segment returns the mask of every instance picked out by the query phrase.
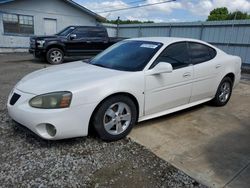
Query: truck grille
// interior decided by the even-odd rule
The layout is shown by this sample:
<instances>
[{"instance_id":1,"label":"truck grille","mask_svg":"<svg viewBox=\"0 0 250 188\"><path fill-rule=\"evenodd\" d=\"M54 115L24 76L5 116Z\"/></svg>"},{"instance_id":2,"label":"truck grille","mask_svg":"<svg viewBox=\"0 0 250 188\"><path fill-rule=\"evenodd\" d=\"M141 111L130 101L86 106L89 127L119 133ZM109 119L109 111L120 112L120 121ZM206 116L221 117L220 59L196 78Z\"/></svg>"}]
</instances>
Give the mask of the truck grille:
<instances>
[{"instance_id":1,"label":"truck grille","mask_svg":"<svg viewBox=\"0 0 250 188\"><path fill-rule=\"evenodd\" d=\"M14 93L12 97L11 96L10 105L14 105L18 100L21 96L21 95Z\"/></svg>"}]
</instances>

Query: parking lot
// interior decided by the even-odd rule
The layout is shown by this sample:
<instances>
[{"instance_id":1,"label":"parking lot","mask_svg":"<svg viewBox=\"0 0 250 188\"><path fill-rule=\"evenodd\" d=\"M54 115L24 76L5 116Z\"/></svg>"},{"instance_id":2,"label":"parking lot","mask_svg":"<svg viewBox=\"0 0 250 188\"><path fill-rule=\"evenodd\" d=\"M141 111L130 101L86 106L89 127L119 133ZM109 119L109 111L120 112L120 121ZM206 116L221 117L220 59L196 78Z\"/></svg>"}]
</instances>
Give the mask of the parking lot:
<instances>
[{"instance_id":1,"label":"parking lot","mask_svg":"<svg viewBox=\"0 0 250 188\"><path fill-rule=\"evenodd\" d=\"M86 138L80 138L58 141L46 141L39 138L23 127L11 121L7 115L6 104L8 94L19 79L29 72L48 66L46 63L35 60L29 54L0 54L0 149L1 153L0 158L0 187L205 187L168 163L158 157L144 147L128 139L124 139L120 141L111 143L107 143L100 140L93 135ZM71 61L71 58L66 61Z\"/></svg>"},{"instance_id":2,"label":"parking lot","mask_svg":"<svg viewBox=\"0 0 250 188\"><path fill-rule=\"evenodd\" d=\"M205 187L204 185L219 187L245 187L249 185L249 175L250 153L249 147L250 123L250 84L247 74L234 92L231 100L227 106L220 108L216 108L206 104L166 116L140 123L136 126L128 138L117 142L107 143L100 140L93 135L87 137L58 141L46 141L39 138L28 130L10 120L7 114L6 103L8 94L18 80L28 73L50 65L38 60L27 54L0 54L0 149L1 153L0 160L0 185L4 187L27 187L31 186L38 187L144 187ZM70 61L75 59L67 59Z\"/></svg>"},{"instance_id":3,"label":"parking lot","mask_svg":"<svg viewBox=\"0 0 250 188\"><path fill-rule=\"evenodd\" d=\"M185 172L192 177L210 187L248 188L250 183L249 175L250 170L250 87L249 76L244 75L241 83L234 89L232 97L228 104L223 107L215 107L208 104L203 104L183 111L158 118L151 121L140 123L132 132L129 136L138 143L142 144L159 156Z\"/></svg>"}]
</instances>

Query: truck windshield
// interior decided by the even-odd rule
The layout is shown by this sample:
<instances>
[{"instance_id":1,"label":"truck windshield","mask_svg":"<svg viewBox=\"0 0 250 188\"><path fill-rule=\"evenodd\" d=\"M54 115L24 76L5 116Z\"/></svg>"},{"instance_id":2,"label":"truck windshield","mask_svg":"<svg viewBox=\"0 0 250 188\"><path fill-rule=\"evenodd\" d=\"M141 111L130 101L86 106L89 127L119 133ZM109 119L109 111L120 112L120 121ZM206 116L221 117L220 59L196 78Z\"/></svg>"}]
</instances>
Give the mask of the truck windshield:
<instances>
[{"instance_id":1,"label":"truck windshield","mask_svg":"<svg viewBox=\"0 0 250 188\"><path fill-rule=\"evenodd\" d=\"M67 27L55 35L62 36L66 36L72 32L75 28L76 27L74 27L70 26L72 27Z\"/></svg>"},{"instance_id":2,"label":"truck windshield","mask_svg":"<svg viewBox=\"0 0 250 188\"><path fill-rule=\"evenodd\" d=\"M122 71L141 71L147 64L150 60L156 53L161 47L164 44L156 42L141 41L137 41L127 40L128 41L123 41L115 44L104 51L91 60L89 63L94 65Z\"/></svg>"}]
</instances>

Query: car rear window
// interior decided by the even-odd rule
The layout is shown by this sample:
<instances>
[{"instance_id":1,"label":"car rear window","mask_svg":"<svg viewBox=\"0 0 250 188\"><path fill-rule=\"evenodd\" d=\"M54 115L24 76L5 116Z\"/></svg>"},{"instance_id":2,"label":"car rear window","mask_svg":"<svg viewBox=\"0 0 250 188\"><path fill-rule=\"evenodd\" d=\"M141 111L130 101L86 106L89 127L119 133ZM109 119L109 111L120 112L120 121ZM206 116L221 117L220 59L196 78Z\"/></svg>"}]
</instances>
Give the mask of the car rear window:
<instances>
[{"instance_id":1,"label":"car rear window","mask_svg":"<svg viewBox=\"0 0 250 188\"><path fill-rule=\"evenodd\" d=\"M212 59L216 56L216 50L206 45L198 43L193 42L189 42L189 47L190 57L193 64L196 64L211 60Z\"/></svg>"}]
</instances>

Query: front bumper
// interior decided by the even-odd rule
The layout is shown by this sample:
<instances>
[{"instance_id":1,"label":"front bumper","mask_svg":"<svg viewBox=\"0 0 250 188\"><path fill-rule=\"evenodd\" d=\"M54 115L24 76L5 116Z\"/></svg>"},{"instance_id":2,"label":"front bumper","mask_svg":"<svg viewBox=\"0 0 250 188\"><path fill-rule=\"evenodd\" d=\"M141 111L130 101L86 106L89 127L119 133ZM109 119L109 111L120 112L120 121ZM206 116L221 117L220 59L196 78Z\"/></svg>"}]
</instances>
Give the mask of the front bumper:
<instances>
[{"instance_id":1,"label":"front bumper","mask_svg":"<svg viewBox=\"0 0 250 188\"><path fill-rule=\"evenodd\" d=\"M86 136L88 132L89 121L92 113L95 107L95 104L91 104L81 105L73 107L62 109L40 109L34 108L29 105L29 100L35 96L35 95L28 93L23 92L19 90L15 89L10 95L8 101L7 107L10 117L17 122L23 125L41 137L45 139L52 140L62 139L75 137ZM56 130L56 135L52 136L49 134L46 128L46 123L54 126ZM14 92L21 96L14 105L10 105L10 100Z\"/></svg>"},{"instance_id":2,"label":"front bumper","mask_svg":"<svg viewBox=\"0 0 250 188\"><path fill-rule=\"evenodd\" d=\"M29 48L29 53L34 55L36 57L43 57L46 51L45 49L41 49Z\"/></svg>"}]
</instances>

